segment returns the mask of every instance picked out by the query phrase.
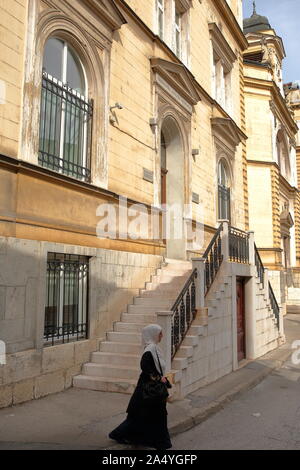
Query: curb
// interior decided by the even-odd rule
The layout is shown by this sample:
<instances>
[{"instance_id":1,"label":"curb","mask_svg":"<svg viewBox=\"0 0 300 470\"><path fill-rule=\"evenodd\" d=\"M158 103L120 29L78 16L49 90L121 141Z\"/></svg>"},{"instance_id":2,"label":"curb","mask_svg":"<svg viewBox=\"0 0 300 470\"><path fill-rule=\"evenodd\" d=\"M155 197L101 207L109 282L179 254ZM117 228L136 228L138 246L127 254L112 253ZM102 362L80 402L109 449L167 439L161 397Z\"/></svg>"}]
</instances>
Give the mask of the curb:
<instances>
[{"instance_id":1,"label":"curb","mask_svg":"<svg viewBox=\"0 0 300 470\"><path fill-rule=\"evenodd\" d=\"M226 404L228 404L238 397L256 386L275 371L280 369L292 354L293 351L289 349L285 350L282 350L282 355L281 359L274 359L272 365L268 366L258 373L255 373L252 379L248 380L246 383L242 383L237 386L210 403L200 408L195 408L191 410L192 416L187 416L187 418L178 423L169 426L169 432L171 437L175 437L177 435L190 430L205 421L210 417L223 409ZM107 447L100 448L103 450L136 450L136 446L125 446L118 444ZM271 353L279 350L270 351Z\"/></svg>"},{"instance_id":2,"label":"curb","mask_svg":"<svg viewBox=\"0 0 300 470\"><path fill-rule=\"evenodd\" d=\"M274 365L269 367L267 365L264 370L254 376L253 379L245 383L242 383L220 397L209 404L200 408L195 408L192 416L181 422L170 427L169 430L171 436L176 436L176 435L187 431L200 424L219 411L224 408L225 405L231 402L239 396L253 388L263 381L267 376L271 375L274 371L279 370L292 354L292 351L288 350L283 356L282 359L278 359L274 360Z\"/></svg>"}]
</instances>

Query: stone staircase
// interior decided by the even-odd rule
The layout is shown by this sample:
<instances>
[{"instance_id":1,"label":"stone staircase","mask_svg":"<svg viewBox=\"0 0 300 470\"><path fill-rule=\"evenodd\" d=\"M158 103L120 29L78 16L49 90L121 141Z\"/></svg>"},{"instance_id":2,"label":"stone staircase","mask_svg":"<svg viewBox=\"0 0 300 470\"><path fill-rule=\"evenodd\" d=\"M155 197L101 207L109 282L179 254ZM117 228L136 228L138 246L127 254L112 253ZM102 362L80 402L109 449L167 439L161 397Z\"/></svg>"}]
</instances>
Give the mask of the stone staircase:
<instances>
[{"instance_id":1,"label":"stone staircase","mask_svg":"<svg viewBox=\"0 0 300 470\"><path fill-rule=\"evenodd\" d=\"M135 388L140 371L140 360L142 351L141 344L141 329L149 323L157 323L156 312L168 310L172 307L192 271L192 265L189 261L166 260L166 265L157 270L156 274L145 284L145 288L140 290L140 295L134 298L133 303L127 307L127 311L122 314L120 321L115 323L112 331L107 333L107 339L100 344L100 351L92 353L90 362L83 365L82 375L74 377L73 382L74 387L102 391L118 392L131 394ZM181 371L173 370L175 382L180 380ZM189 336L185 340L185 345L189 344ZM196 325L191 328L198 329Z\"/></svg>"},{"instance_id":2,"label":"stone staircase","mask_svg":"<svg viewBox=\"0 0 300 470\"><path fill-rule=\"evenodd\" d=\"M257 311L256 318L257 323L256 324L257 346L258 347L257 354L260 357L284 343L284 338L281 338L277 325L276 317L272 309L270 298L260 280L259 276L256 274L256 283L257 287L256 298L256 307Z\"/></svg>"}]
</instances>

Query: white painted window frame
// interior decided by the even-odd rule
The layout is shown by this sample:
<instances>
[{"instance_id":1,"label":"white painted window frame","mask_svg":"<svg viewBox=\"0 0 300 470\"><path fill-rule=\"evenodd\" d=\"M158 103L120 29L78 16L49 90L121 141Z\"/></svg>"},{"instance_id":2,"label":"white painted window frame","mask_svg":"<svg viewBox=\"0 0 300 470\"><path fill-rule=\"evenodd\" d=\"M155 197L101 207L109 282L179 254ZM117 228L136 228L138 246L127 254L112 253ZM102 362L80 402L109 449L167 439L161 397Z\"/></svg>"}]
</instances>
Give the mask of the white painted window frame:
<instances>
[{"instance_id":1,"label":"white painted window frame","mask_svg":"<svg viewBox=\"0 0 300 470\"><path fill-rule=\"evenodd\" d=\"M55 38L63 42L64 46L63 50L62 73L62 82L53 76L46 70L47 76L56 83L61 86L65 85L67 82L67 64L68 50L70 49L68 42L59 38ZM75 50L71 48L72 51L75 55L80 67L83 74L84 82L84 89L85 93L82 95L74 90L70 88L67 90L76 96L86 101L88 100L88 84L86 72L82 63ZM62 107L60 141L60 159L63 160L64 156L65 129L66 109L66 103L64 102ZM84 125L83 153L83 162L82 166L86 168L87 160L87 122L85 122ZM60 165L61 167L60 174L63 170L63 165L61 161Z\"/></svg>"}]
</instances>

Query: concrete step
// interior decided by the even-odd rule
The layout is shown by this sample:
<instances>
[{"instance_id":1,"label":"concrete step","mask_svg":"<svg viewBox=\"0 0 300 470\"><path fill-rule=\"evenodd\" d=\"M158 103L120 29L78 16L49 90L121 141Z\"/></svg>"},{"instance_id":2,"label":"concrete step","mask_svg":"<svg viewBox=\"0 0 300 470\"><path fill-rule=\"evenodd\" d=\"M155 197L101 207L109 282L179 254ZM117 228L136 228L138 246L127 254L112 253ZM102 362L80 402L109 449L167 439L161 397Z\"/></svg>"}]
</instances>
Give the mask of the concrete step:
<instances>
[{"instance_id":1,"label":"concrete step","mask_svg":"<svg viewBox=\"0 0 300 470\"><path fill-rule=\"evenodd\" d=\"M181 345L181 346L177 353L175 358L188 358L193 356L193 352L194 350L193 346L185 346Z\"/></svg>"},{"instance_id":2,"label":"concrete step","mask_svg":"<svg viewBox=\"0 0 300 470\"><path fill-rule=\"evenodd\" d=\"M140 367L132 367L117 365L107 364L87 363L83 365L83 369L82 371L83 375L92 376L105 377L109 377L117 379L122 379L137 380L140 373Z\"/></svg>"},{"instance_id":3,"label":"concrete step","mask_svg":"<svg viewBox=\"0 0 300 470\"><path fill-rule=\"evenodd\" d=\"M141 333L136 333L116 332L111 332L107 333L107 340L109 341L123 343L130 343L141 344Z\"/></svg>"},{"instance_id":4,"label":"concrete step","mask_svg":"<svg viewBox=\"0 0 300 470\"><path fill-rule=\"evenodd\" d=\"M141 334L142 330L146 325L147 327L147 323L129 323L121 322L117 322L115 323L114 324L114 332L121 332L136 333L136 332Z\"/></svg>"},{"instance_id":5,"label":"concrete step","mask_svg":"<svg viewBox=\"0 0 300 470\"><path fill-rule=\"evenodd\" d=\"M134 297L134 305L149 306L154 306L157 308L164 310L168 307L171 307L171 303L172 303L170 299L164 299L160 297L156 298ZM175 299L173 300L176 300L176 296Z\"/></svg>"},{"instance_id":6,"label":"concrete step","mask_svg":"<svg viewBox=\"0 0 300 470\"><path fill-rule=\"evenodd\" d=\"M176 299L179 295L181 291L180 287L177 289L167 289L163 290L159 289L155 290L149 290L141 289L139 295L143 298L151 298L158 299L163 298L164 300L168 299L172 299L176 300Z\"/></svg>"},{"instance_id":7,"label":"concrete step","mask_svg":"<svg viewBox=\"0 0 300 470\"><path fill-rule=\"evenodd\" d=\"M134 354L141 355L142 351L142 345L138 343L129 343L131 342L123 343L119 342L103 341L100 345L100 352L106 352L122 354Z\"/></svg>"},{"instance_id":8,"label":"concrete step","mask_svg":"<svg viewBox=\"0 0 300 470\"><path fill-rule=\"evenodd\" d=\"M205 326L197 325L193 323L188 332L190 336L206 336L207 334L207 327Z\"/></svg>"},{"instance_id":9,"label":"concrete step","mask_svg":"<svg viewBox=\"0 0 300 470\"><path fill-rule=\"evenodd\" d=\"M172 269L192 269L192 262L190 261L180 260L166 259L165 261L167 266L163 266L163 268L167 267L172 267Z\"/></svg>"},{"instance_id":10,"label":"concrete step","mask_svg":"<svg viewBox=\"0 0 300 470\"><path fill-rule=\"evenodd\" d=\"M109 377L97 377L82 375L78 375L73 378L73 386L76 388L92 390L97 391L110 392L114 392L127 394L131 394L134 392L136 385L136 380L118 379L117 380Z\"/></svg>"},{"instance_id":11,"label":"concrete step","mask_svg":"<svg viewBox=\"0 0 300 470\"><path fill-rule=\"evenodd\" d=\"M133 305L133 304L128 306L127 313L132 314L156 314L156 312L160 310L156 305L148 305L150 304L144 305L139 304L137 305Z\"/></svg>"},{"instance_id":12,"label":"concrete step","mask_svg":"<svg viewBox=\"0 0 300 470\"><path fill-rule=\"evenodd\" d=\"M173 285L180 283L184 283L185 281L188 277L190 273L177 275L165 273L162 274L158 276L154 276L151 280L151 283L156 284L161 284L161 283Z\"/></svg>"},{"instance_id":13,"label":"concrete step","mask_svg":"<svg viewBox=\"0 0 300 470\"><path fill-rule=\"evenodd\" d=\"M140 355L128 354L117 353L105 352L94 352L91 356L91 362L98 364L109 364L117 366L126 366L136 368L140 368L140 359L141 359Z\"/></svg>"},{"instance_id":14,"label":"concrete step","mask_svg":"<svg viewBox=\"0 0 300 470\"><path fill-rule=\"evenodd\" d=\"M140 314L136 314L122 313L121 318L122 322L131 323L143 323L150 324L157 323L157 315L155 314L144 314L138 313Z\"/></svg>"},{"instance_id":15,"label":"concrete step","mask_svg":"<svg viewBox=\"0 0 300 470\"><path fill-rule=\"evenodd\" d=\"M175 357L172 362L172 368L176 370L183 370L187 368L188 366L188 358L182 357Z\"/></svg>"},{"instance_id":16,"label":"concrete step","mask_svg":"<svg viewBox=\"0 0 300 470\"><path fill-rule=\"evenodd\" d=\"M187 335L184 339L182 345L185 346L197 346L199 343L199 337L197 336Z\"/></svg>"}]
</instances>

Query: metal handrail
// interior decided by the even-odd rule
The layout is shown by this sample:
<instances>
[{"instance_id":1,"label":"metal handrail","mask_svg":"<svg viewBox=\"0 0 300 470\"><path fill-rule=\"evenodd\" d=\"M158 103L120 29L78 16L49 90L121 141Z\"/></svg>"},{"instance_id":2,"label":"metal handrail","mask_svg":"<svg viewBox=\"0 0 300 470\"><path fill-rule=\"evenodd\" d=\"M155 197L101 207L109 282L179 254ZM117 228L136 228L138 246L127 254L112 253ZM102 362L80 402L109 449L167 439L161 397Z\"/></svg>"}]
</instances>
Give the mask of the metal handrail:
<instances>
[{"instance_id":1,"label":"metal handrail","mask_svg":"<svg viewBox=\"0 0 300 470\"><path fill-rule=\"evenodd\" d=\"M255 249L255 264L257 269L258 275L262 284L264 283L264 275L265 269L262 261L257 247L255 243L254 245Z\"/></svg>"},{"instance_id":2,"label":"metal handrail","mask_svg":"<svg viewBox=\"0 0 300 470\"><path fill-rule=\"evenodd\" d=\"M210 288L215 279L223 260L223 257L221 247L221 233L223 230L223 224L222 222L219 228L213 238L203 256L205 260L205 294L206 296Z\"/></svg>"},{"instance_id":3,"label":"metal handrail","mask_svg":"<svg viewBox=\"0 0 300 470\"><path fill-rule=\"evenodd\" d=\"M229 255L231 261L240 263L245 264L249 264L249 233L242 230L234 227L229 227Z\"/></svg>"},{"instance_id":4,"label":"metal handrail","mask_svg":"<svg viewBox=\"0 0 300 470\"><path fill-rule=\"evenodd\" d=\"M280 309L274 292L272 286L270 282L269 283L269 295L272 309L276 318L277 326L279 330L280 324Z\"/></svg>"},{"instance_id":5,"label":"metal handrail","mask_svg":"<svg viewBox=\"0 0 300 470\"><path fill-rule=\"evenodd\" d=\"M171 333L172 345L172 358L174 357L186 335L187 332L191 325L191 324L195 317L196 313L196 291L195 280L198 274L196 268L195 268L187 281L184 286L182 290L171 309L173 313L172 320L172 329Z\"/></svg>"},{"instance_id":6,"label":"metal handrail","mask_svg":"<svg viewBox=\"0 0 300 470\"><path fill-rule=\"evenodd\" d=\"M212 247L216 241L218 237L223 230L223 223L221 223L217 231L212 239L205 252L203 256L203 258L207 258L210 251Z\"/></svg>"}]
</instances>

